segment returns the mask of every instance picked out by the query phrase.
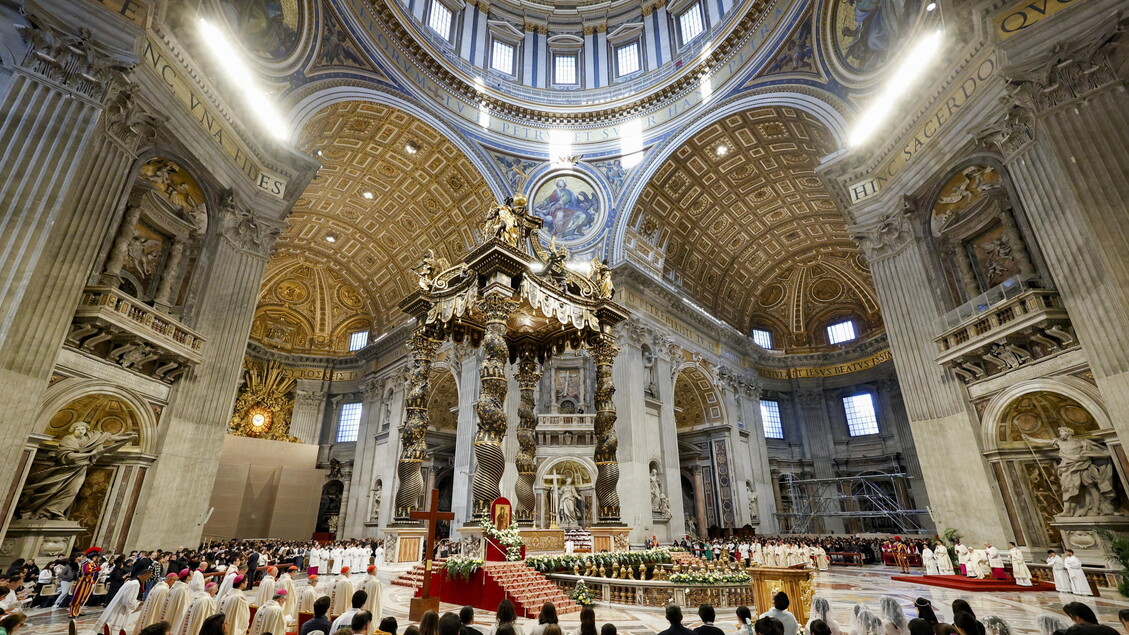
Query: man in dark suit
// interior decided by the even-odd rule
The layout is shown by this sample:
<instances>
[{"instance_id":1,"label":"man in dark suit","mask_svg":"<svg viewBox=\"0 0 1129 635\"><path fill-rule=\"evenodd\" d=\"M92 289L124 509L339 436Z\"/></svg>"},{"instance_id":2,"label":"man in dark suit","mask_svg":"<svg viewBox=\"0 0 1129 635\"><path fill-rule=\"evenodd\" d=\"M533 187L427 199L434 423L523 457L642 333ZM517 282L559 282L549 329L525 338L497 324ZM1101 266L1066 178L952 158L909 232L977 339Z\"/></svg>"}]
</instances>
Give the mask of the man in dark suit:
<instances>
[{"instance_id":1,"label":"man in dark suit","mask_svg":"<svg viewBox=\"0 0 1129 635\"><path fill-rule=\"evenodd\" d=\"M250 555L247 560L248 572L251 581L251 585L253 585L257 579L258 573L258 568L260 556L259 552L255 550L252 550Z\"/></svg>"},{"instance_id":2,"label":"man in dark suit","mask_svg":"<svg viewBox=\"0 0 1129 635\"><path fill-rule=\"evenodd\" d=\"M695 632L687 628L682 624L683 616L680 607L672 604L667 606L665 612L665 616L670 625L668 629L662 631L657 635L693 635Z\"/></svg>"},{"instance_id":3,"label":"man in dark suit","mask_svg":"<svg viewBox=\"0 0 1129 635\"><path fill-rule=\"evenodd\" d=\"M692 630L699 635L725 635L724 631L714 625L716 614L715 609L709 604L702 604L699 608L698 615L702 622L702 625Z\"/></svg>"}]
</instances>

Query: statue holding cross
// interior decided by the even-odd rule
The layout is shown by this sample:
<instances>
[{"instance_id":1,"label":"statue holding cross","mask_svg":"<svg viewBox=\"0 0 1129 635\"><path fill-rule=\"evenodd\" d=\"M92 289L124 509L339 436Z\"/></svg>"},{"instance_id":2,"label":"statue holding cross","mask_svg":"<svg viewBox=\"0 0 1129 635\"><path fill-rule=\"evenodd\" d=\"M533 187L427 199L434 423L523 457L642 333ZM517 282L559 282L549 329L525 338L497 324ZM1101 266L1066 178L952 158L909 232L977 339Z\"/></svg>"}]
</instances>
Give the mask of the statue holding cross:
<instances>
[{"instance_id":1,"label":"statue holding cross","mask_svg":"<svg viewBox=\"0 0 1129 635\"><path fill-rule=\"evenodd\" d=\"M429 506L426 511L414 511L410 513L410 518L414 520L423 520L426 524L426 532L424 536L423 558L425 563L421 596L412 598L410 603L409 620L418 621L427 610L438 610L439 602L439 597L431 595L431 581L436 547L438 543L438 521L444 520L449 521L454 520L454 514L450 512L439 512L438 507L439 489L431 489Z\"/></svg>"}]
</instances>

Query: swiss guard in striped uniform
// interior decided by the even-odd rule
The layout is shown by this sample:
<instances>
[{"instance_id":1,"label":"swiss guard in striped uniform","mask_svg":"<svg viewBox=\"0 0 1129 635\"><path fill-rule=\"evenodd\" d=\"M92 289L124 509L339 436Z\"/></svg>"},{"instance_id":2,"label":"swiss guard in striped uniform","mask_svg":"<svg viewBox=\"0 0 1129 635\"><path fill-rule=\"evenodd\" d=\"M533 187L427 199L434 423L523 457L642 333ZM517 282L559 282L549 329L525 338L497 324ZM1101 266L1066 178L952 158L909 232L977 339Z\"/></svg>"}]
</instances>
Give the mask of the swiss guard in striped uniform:
<instances>
[{"instance_id":1,"label":"swiss guard in striped uniform","mask_svg":"<svg viewBox=\"0 0 1129 635\"><path fill-rule=\"evenodd\" d=\"M69 616L73 619L78 617L83 607L88 600L94 588L99 570L99 566L95 559L101 552L100 547L91 547L84 552L84 557L79 564L79 571L73 586L72 597L69 607Z\"/></svg>"}]
</instances>

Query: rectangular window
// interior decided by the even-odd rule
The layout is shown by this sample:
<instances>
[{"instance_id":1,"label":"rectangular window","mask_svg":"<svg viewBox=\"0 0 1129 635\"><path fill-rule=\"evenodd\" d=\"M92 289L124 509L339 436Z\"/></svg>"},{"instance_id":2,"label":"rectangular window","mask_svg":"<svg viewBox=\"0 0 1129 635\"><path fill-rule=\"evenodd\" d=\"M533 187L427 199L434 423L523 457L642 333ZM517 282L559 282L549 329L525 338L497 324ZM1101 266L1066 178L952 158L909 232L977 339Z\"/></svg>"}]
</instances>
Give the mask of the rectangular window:
<instances>
[{"instance_id":1,"label":"rectangular window","mask_svg":"<svg viewBox=\"0 0 1129 635\"><path fill-rule=\"evenodd\" d=\"M349 351L351 352L360 350L367 346L369 334L368 329L351 333L349 341Z\"/></svg>"},{"instance_id":2,"label":"rectangular window","mask_svg":"<svg viewBox=\"0 0 1129 635\"><path fill-rule=\"evenodd\" d=\"M618 76L625 76L636 72L641 69L640 51L640 46L639 42L631 42L615 49Z\"/></svg>"},{"instance_id":3,"label":"rectangular window","mask_svg":"<svg viewBox=\"0 0 1129 635\"><path fill-rule=\"evenodd\" d=\"M356 442L358 438L362 406L360 402L342 404L340 409L336 442L340 443L351 442Z\"/></svg>"},{"instance_id":4,"label":"rectangular window","mask_svg":"<svg viewBox=\"0 0 1129 635\"><path fill-rule=\"evenodd\" d=\"M784 436L779 406L779 402L772 400L761 400L760 405L765 437L768 439L783 439Z\"/></svg>"},{"instance_id":5,"label":"rectangular window","mask_svg":"<svg viewBox=\"0 0 1129 635\"><path fill-rule=\"evenodd\" d=\"M850 436L858 436L876 434L880 433L874 407L873 397L872 393L863 393L843 398L843 403Z\"/></svg>"},{"instance_id":6,"label":"rectangular window","mask_svg":"<svg viewBox=\"0 0 1129 635\"><path fill-rule=\"evenodd\" d=\"M678 16L679 30L681 37L681 44L685 45L704 32L705 28L704 18L701 5L699 2Z\"/></svg>"},{"instance_id":7,"label":"rectangular window","mask_svg":"<svg viewBox=\"0 0 1129 635\"><path fill-rule=\"evenodd\" d=\"M558 84L573 85L577 84L578 56L572 54L554 55L554 68L553 83Z\"/></svg>"},{"instance_id":8,"label":"rectangular window","mask_svg":"<svg viewBox=\"0 0 1129 635\"><path fill-rule=\"evenodd\" d=\"M770 331L762 329L752 329L752 338L757 345L765 349L772 349L772 334Z\"/></svg>"},{"instance_id":9,"label":"rectangular window","mask_svg":"<svg viewBox=\"0 0 1129 635\"><path fill-rule=\"evenodd\" d=\"M830 344L836 344L852 340L857 337L853 321L846 321L830 325L827 328L828 339Z\"/></svg>"},{"instance_id":10,"label":"rectangular window","mask_svg":"<svg viewBox=\"0 0 1129 635\"><path fill-rule=\"evenodd\" d=\"M432 0L428 23L429 27L445 39L449 41L451 36L451 27L453 14L451 10L437 0Z\"/></svg>"},{"instance_id":11,"label":"rectangular window","mask_svg":"<svg viewBox=\"0 0 1129 635\"><path fill-rule=\"evenodd\" d=\"M496 40L492 42L491 67L493 69L511 75L515 75L514 68L514 58L515 46Z\"/></svg>"}]
</instances>

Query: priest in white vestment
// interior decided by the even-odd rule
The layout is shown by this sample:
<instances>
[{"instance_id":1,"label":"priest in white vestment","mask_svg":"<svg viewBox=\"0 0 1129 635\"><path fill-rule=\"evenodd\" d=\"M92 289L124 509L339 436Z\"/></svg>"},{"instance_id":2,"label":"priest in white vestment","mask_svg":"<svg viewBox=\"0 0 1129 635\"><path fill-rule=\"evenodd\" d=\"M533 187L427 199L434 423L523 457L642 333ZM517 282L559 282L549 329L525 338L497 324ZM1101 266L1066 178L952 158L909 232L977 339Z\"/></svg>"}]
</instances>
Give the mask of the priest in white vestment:
<instances>
[{"instance_id":1,"label":"priest in white vestment","mask_svg":"<svg viewBox=\"0 0 1129 635\"><path fill-rule=\"evenodd\" d=\"M925 571L923 575L931 576L938 575L939 572L934 552L927 547L922 550L922 560Z\"/></svg>"},{"instance_id":2,"label":"priest in white vestment","mask_svg":"<svg viewBox=\"0 0 1129 635\"><path fill-rule=\"evenodd\" d=\"M347 565L344 563L345 551L342 547L337 546L330 552L331 568L331 572L336 575L341 573L341 569Z\"/></svg>"},{"instance_id":3,"label":"priest in white vestment","mask_svg":"<svg viewBox=\"0 0 1129 635\"><path fill-rule=\"evenodd\" d=\"M165 607L161 619L167 622L172 626L178 625L193 598L186 581L189 576L189 572L185 570L178 575L178 580L171 586L166 598Z\"/></svg>"},{"instance_id":4,"label":"priest in white vestment","mask_svg":"<svg viewBox=\"0 0 1129 635\"><path fill-rule=\"evenodd\" d=\"M340 615L349 609L352 595L354 591L353 583L350 577L350 569L344 566L341 570L341 577L335 581L331 595L330 615Z\"/></svg>"},{"instance_id":5,"label":"priest in white vestment","mask_svg":"<svg viewBox=\"0 0 1129 635\"><path fill-rule=\"evenodd\" d=\"M1051 567L1054 579L1056 590L1061 593L1071 593L1070 578L1066 570L1064 560L1058 553L1053 550L1048 550L1047 565Z\"/></svg>"},{"instance_id":6,"label":"priest in white vestment","mask_svg":"<svg viewBox=\"0 0 1129 635\"><path fill-rule=\"evenodd\" d=\"M103 624L108 625L111 635L115 635L126 630L129 622L141 604L139 598L142 586L151 577L152 573L150 569L145 569L133 578L124 583L99 617L94 626L95 633L101 633Z\"/></svg>"},{"instance_id":7,"label":"priest in white vestment","mask_svg":"<svg viewBox=\"0 0 1129 635\"><path fill-rule=\"evenodd\" d=\"M268 633L275 635L286 635L287 629L284 606L288 599L284 591L278 591L271 599L257 609L254 619L249 630L249 635L261 635Z\"/></svg>"},{"instance_id":8,"label":"priest in white vestment","mask_svg":"<svg viewBox=\"0 0 1129 635\"><path fill-rule=\"evenodd\" d=\"M166 601L170 586L177 580L177 574L171 573L154 585L146 596L136 623L135 633L139 633L144 627L162 620Z\"/></svg>"},{"instance_id":9,"label":"priest in white vestment","mask_svg":"<svg viewBox=\"0 0 1129 635\"><path fill-rule=\"evenodd\" d=\"M1018 586L1032 587L1031 574L1029 569L1025 562L1023 554L1014 542L1009 542L1009 547L1008 554L1011 561L1012 569L1012 574Z\"/></svg>"},{"instance_id":10,"label":"priest in white vestment","mask_svg":"<svg viewBox=\"0 0 1129 635\"><path fill-rule=\"evenodd\" d=\"M254 604L257 606L262 606L272 599L277 589L277 579L278 571L276 567L271 566L267 569L266 574L260 582L257 592Z\"/></svg>"},{"instance_id":11,"label":"priest in white vestment","mask_svg":"<svg viewBox=\"0 0 1129 635\"><path fill-rule=\"evenodd\" d=\"M249 582L248 575L238 575L233 582L232 588L218 605L218 610L225 614L228 628L228 635L246 635L250 625L250 601L245 591Z\"/></svg>"},{"instance_id":12,"label":"priest in white vestment","mask_svg":"<svg viewBox=\"0 0 1129 635\"><path fill-rule=\"evenodd\" d=\"M277 589L285 590L290 601L285 604L284 608L287 616L288 622L297 623L299 609L298 596L295 585L291 576L297 572L297 566L291 566L290 570L280 576L278 580Z\"/></svg>"},{"instance_id":13,"label":"priest in white vestment","mask_svg":"<svg viewBox=\"0 0 1129 635\"><path fill-rule=\"evenodd\" d=\"M359 590L363 591L368 595L367 600L363 608L373 614L373 622L379 623L382 618L382 584L377 578L377 569L375 565L369 565L367 568L367 576L360 582Z\"/></svg>"},{"instance_id":14,"label":"priest in white vestment","mask_svg":"<svg viewBox=\"0 0 1129 635\"><path fill-rule=\"evenodd\" d=\"M220 585L216 595L217 607L221 604L226 595L233 587L233 582L235 578L241 575L246 575L247 566L241 564L229 566Z\"/></svg>"},{"instance_id":15,"label":"priest in white vestment","mask_svg":"<svg viewBox=\"0 0 1129 635\"><path fill-rule=\"evenodd\" d=\"M970 552L969 548L958 541L954 548L956 552L960 571L960 574L969 577L977 577L974 568L970 563Z\"/></svg>"},{"instance_id":16,"label":"priest in white vestment","mask_svg":"<svg viewBox=\"0 0 1129 635\"><path fill-rule=\"evenodd\" d=\"M178 623L173 625L172 635L198 635L205 621L217 613L217 609L214 596L219 587L214 583L207 583L204 589L194 594L191 603Z\"/></svg>"},{"instance_id":17,"label":"priest in white vestment","mask_svg":"<svg viewBox=\"0 0 1129 635\"><path fill-rule=\"evenodd\" d=\"M817 568L821 571L828 571L830 561L826 551L822 545L817 545L815 549L815 561Z\"/></svg>"},{"instance_id":18,"label":"priest in white vestment","mask_svg":"<svg viewBox=\"0 0 1129 635\"><path fill-rule=\"evenodd\" d=\"M377 544L377 546L373 553L374 559L374 564L378 567L382 567L384 564L384 551L383 542ZM331 633L326 635L332 635Z\"/></svg>"},{"instance_id":19,"label":"priest in white vestment","mask_svg":"<svg viewBox=\"0 0 1129 635\"><path fill-rule=\"evenodd\" d=\"M319 574L321 565L321 550L316 545L309 550L307 572L310 576Z\"/></svg>"},{"instance_id":20,"label":"priest in white vestment","mask_svg":"<svg viewBox=\"0 0 1129 635\"><path fill-rule=\"evenodd\" d=\"M970 551L970 562L971 566L976 572L976 579L985 579L991 575L991 569L986 551L982 549L976 549Z\"/></svg>"},{"instance_id":21,"label":"priest in white vestment","mask_svg":"<svg viewBox=\"0 0 1129 635\"><path fill-rule=\"evenodd\" d=\"M1069 577L1070 593L1077 595L1088 596L1092 596L1091 588L1084 572L1082 564L1079 558L1075 556L1073 550L1067 549L1065 552L1066 556L1063 561L1066 571Z\"/></svg>"},{"instance_id":22,"label":"priest in white vestment","mask_svg":"<svg viewBox=\"0 0 1129 635\"><path fill-rule=\"evenodd\" d=\"M934 556L938 570L940 575L954 575L955 573L952 562L947 549L939 540L934 551Z\"/></svg>"},{"instance_id":23,"label":"priest in white vestment","mask_svg":"<svg viewBox=\"0 0 1129 635\"><path fill-rule=\"evenodd\" d=\"M995 579L1002 580L1006 580L1007 576L1004 568L1005 564L1001 555L997 548L989 543L985 543L985 552L987 556L989 564L991 576Z\"/></svg>"},{"instance_id":24,"label":"priest in white vestment","mask_svg":"<svg viewBox=\"0 0 1129 635\"><path fill-rule=\"evenodd\" d=\"M325 595L318 588L318 575L310 575L307 580L307 584L303 589L300 597L299 608L299 612L309 613L313 613L313 606L317 599Z\"/></svg>"},{"instance_id":25,"label":"priest in white vestment","mask_svg":"<svg viewBox=\"0 0 1129 635\"><path fill-rule=\"evenodd\" d=\"M190 590L194 595L203 591L206 585L203 573L209 564L206 562L201 562L197 569L193 570L190 578L188 582Z\"/></svg>"}]
</instances>

